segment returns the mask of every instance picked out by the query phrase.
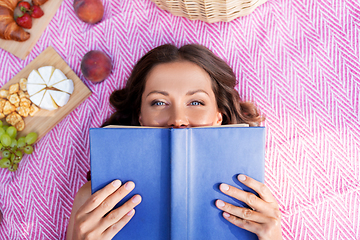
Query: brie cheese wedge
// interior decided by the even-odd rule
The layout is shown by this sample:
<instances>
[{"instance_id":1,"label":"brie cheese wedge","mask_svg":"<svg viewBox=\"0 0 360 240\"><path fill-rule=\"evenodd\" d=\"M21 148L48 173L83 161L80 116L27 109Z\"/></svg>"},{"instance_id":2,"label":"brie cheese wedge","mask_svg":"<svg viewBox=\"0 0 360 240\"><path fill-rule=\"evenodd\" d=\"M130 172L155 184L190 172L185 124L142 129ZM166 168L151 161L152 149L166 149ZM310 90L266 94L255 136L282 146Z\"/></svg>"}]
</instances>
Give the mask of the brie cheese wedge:
<instances>
[{"instance_id":1,"label":"brie cheese wedge","mask_svg":"<svg viewBox=\"0 0 360 240\"><path fill-rule=\"evenodd\" d=\"M30 99L35 105L40 106L41 103L46 90L45 89L41 90L41 91L37 93L32 96L30 96Z\"/></svg>"},{"instance_id":2,"label":"brie cheese wedge","mask_svg":"<svg viewBox=\"0 0 360 240\"><path fill-rule=\"evenodd\" d=\"M26 83L35 84L46 84L42 78L37 70L33 70L29 75L28 78L28 82Z\"/></svg>"},{"instance_id":3,"label":"brie cheese wedge","mask_svg":"<svg viewBox=\"0 0 360 240\"><path fill-rule=\"evenodd\" d=\"M64 92L51 90L46 91L49 92L52 98L53 99L57 106L61 107L65 105L68 101L70 97L70 94Z\"/></svg>"},{"instance_id":4,"label":"brie cheese wedge","mask_svg":"<svg viewBox=\"0 0 360 240\"><path fill-rule=\"evenodd\" d=\"M39 70L34 70L30 73L26 87L28 92L30 96L30 99L34 104L43 109L50 110L54 110L65 105L69 101L70 97L74 90L74 84L72 80L67 78L65 74L60 70L56 69L52 66L45 66L38 69Z\"/></svg>"},{"instance_id":5,"label":"brie cheese wedge","mask_svg":"<svg viewBox=\"0 0 360 240\"><path fill-rule=\"evenodd\" d=\"M53 87L51 86L63 80L67 79L67 78L61 70L57 69L56 68L52 75L48 83L47 82L48 87Z\"/></svg>"},{"instance_id":6,"label":"brie cheese wedge","mask_svg":"<svg viewBox=\"0 0 360 240\"><path fill-rule=\"evenodd\" d=\"M51 86L61 91L71 94L73 93L74 87L73 81L69 79L68 79L61 81Z\"/></svg>"},{"instance_id":7,"label":"brie cheese wedge","mask_svg":"<svg viewBox=\"0 0 360 240\"><path fill-rule=\"evenodd\" d=\"M51 76L52 76L55 69L53 66L46 66L39 68L38 71L43 80L44 80L45 84L48 84L49 81Z\"/></svg>"},{"instance_id":8,"label":"brie cheese wedge","mask_svg":"<svg viewBox=\"0 0 360 240\"><path fill-rule=\"evenodd\" d=\"M45 93L43 98L40 104L40 108L48 110L54 110L58 108L58 107L55 102L52 98L49 92L49 90L45 90Z\"/></svg>"},{"instance_id":9,"label":"brie cheese wedge","mask_svg":"<svg viewBox=\"0 0 360 240\"><path fill-rule=\"evenodd\" d=\"M28 84L27 87L28 94L31 96L37 93L46 88L46 85L44 84Z\"/></svg>"}]
</instances>

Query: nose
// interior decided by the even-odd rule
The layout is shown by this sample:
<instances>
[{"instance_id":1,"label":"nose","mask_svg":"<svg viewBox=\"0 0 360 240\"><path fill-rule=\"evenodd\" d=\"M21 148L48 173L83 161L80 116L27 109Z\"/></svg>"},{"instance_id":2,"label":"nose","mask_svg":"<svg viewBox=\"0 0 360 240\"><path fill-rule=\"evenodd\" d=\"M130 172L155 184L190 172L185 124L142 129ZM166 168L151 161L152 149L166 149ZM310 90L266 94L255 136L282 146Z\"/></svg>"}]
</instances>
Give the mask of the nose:
<instances>
[{"instance_id":1,"label":"nose","mask_svg":"<svg viewBox=\"0 0 360 240\"><path fill-rule=\"evenodd\" d=\"M184 110L179 106L173 106L170 111L170 114L168 122L168 127L179 128L185 128L189 126L189 122Z\"/></svg>"}]
</instances>

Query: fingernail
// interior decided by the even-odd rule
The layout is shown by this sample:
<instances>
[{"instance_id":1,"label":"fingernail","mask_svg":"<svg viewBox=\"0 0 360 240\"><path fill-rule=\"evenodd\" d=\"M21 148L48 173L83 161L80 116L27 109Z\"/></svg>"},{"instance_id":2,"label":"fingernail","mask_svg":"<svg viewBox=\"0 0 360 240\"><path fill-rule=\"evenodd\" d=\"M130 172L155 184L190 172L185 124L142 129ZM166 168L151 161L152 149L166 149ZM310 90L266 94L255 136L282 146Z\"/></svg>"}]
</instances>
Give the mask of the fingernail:
<instances>
[{"instance_id":1,"label":"fingernail","mask_svg":"<svg viewBox=\"0 0 360 240\"><path fill-rule=\"evenodd\" d=\"M224 212L223 215L225 218L229 218L230 216L230 214L226 212Z\"/></svg>"},{"instance_id":2,"label":"fingernail","mask_svg":"<svg viewBox=\"0 0 360 240\"><path fill-rule=\"evenodd\" d=\"M238 176L238 180L241 181L245 181L246 180L246 176L241 174L239 175Z\"/></svg>"},{"instance_id":3,"label":"fingernail","mask_svg":"<svg viewBox=\"0 0 360 240\"><path fill-rule=\"evenodd\" d=\"M221 200L217 200L217 206L221 208L225 206L225 203Z\"/></svg>"},{"instance_id":4,"label":"fingernail","mask_svg":"<svg viewBox=\"0 0 360 240\"><path fill-rule=\"evenodd\" d=\"M134 183L132 182L127 182L125 185L125 189L128 190L132 190L134 187Z\"/></svg>"},{"instance_id":5,"label":"fingernail","mask_svg":"<svg viewBox=\"0 0 360 240\"><path fill-rule=\"evenodd\" d=\"M113 186L117 188L121 185L121 181L120 180L116 180L112 182Z\"/></svg>"},{"instance_id":6,"label":"fingernail","mask_svg":"<svg viewBox=\"0 0 360 240\"><path fill-rule=\"evenodd\" d=\"M225 184L221 184L220 186L220 190L225 191L229 190L229 185Z\"/></svg>"},{"instance_id":7,"label":"fingernail","mask_svg":"<svg viewBox=\"0 0 360 240\"><path fill-rule=\"evenodd\" d=\"M126 214L129 216L130 216L134 214L135 210L133 209Z\"/></svg>"},{"instance_id":8,"label":"fingernail","mask_svg":"<svg viewBox=\"0 0 360 240\"><path fill-rule=\"evenodd\" d=\"M141 199L142 198L138 195L137 194L134 198L133 196L132 202L135 203L139 203Z\"/></svg>"}]
</instances>

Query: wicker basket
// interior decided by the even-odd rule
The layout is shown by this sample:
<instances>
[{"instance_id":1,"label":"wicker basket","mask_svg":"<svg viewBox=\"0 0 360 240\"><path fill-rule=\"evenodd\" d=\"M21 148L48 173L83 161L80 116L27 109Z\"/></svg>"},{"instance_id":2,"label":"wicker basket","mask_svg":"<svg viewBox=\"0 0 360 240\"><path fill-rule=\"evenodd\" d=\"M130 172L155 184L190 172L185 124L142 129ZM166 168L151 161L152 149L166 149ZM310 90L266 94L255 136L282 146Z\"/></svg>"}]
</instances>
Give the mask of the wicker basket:
<instances>
[{"instance_id":1,"label":"wicker basket","mask_svg":"<svg viewBox=\"0 0 360 240\"><path fill-rule=\"evenodd\" d=\"M229 22L238 17L247 15L251 13L260 5L266 2L268 0L150 0L158 5L161 9L166 10L173 14L173 15L185 17L192 20L201 20L210 23L221 21Z\"/></svg>"}]
</instances>

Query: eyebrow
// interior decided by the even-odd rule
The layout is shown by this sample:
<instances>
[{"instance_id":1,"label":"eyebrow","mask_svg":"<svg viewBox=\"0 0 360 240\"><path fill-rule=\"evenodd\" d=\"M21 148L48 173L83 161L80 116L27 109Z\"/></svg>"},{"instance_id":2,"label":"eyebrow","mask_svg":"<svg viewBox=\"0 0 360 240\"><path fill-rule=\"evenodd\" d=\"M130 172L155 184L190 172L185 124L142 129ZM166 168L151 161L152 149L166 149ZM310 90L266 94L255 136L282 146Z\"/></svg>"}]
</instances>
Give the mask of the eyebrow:
<instances>
[{"instance_id":1,"label":"eyebrow","mask_svg":"<svg viewBox=\"0 0 360 240\"><path fill-rule=\"evenodd\" d=\"M185 94L188 95L194 95L195 93L202 92L208 95L209 95L207 92L201 89L196 89L198 90L189 91Z\"/></svg>"},{"instance_id":2,"label":"eyebrow","mask_svg":"<svg viewBox=\"0 0 360 240\"><path fill-rule=\"evenodd\" d=\"M148 93L146 97L147 97L152 94L156 94L154 93L158 94L161 94L166 96L170 96L169 95L167 92L163 91L153 90L155 91L151 91L149 94Z\"/></svg>"},{"instance_id":3,"label":"eyebrow","mask_svg":"<svg viewBox=\"0 0 360 240\"><path fill-rule=\"evenodd\" d=\"M161 91L155 90L153 91L152 91L149 93L148 93L146 97L147 97L152 94L161 94L165 96L169 96L169 93L165 91ZM188 91L186 94L187 95L194 95L195 93L202 92L208 95L210 95L207 92L201 89L197 89L197 90Z\"/></svg>"}]
</instances>

